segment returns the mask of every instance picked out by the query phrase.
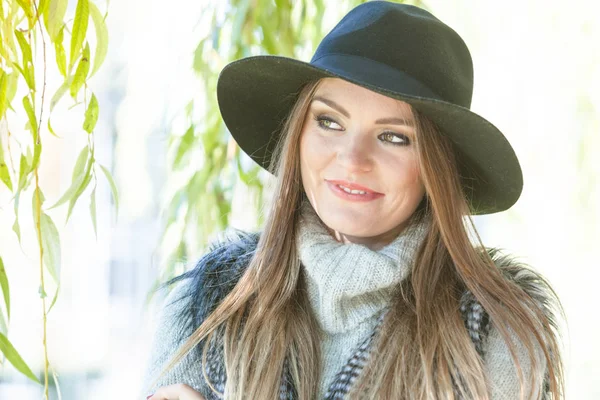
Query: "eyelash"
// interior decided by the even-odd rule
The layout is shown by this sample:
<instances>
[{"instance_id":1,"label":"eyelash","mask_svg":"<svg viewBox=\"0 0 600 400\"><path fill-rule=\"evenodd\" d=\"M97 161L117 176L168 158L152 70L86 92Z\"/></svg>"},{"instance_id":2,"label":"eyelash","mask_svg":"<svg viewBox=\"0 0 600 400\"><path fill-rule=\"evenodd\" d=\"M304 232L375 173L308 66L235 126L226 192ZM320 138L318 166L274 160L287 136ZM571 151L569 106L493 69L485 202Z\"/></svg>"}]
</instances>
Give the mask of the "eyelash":
<instances>
[{"instance_id":1,"label":"eyelash","mask_svg":"<svg viewBox=\"0 0 600 400\"><path fill-rule=\"evenodd\" d=\"M384 143L389 144L396 146L406 146L410 144L410 140L407 136L403 134L390 131L385 131L378 136L380 137L386 135L391 135L400 139L404 141L400 143L394 142L387 140L383 140ZM323 125L323 121L326 121L338 124L339 125L336 121L329 117L323 115L319 115L314 117L314 119L317 123L320 128L331 131L340 131L336 129L329 128Z\"/></svg>"}]
</instances>

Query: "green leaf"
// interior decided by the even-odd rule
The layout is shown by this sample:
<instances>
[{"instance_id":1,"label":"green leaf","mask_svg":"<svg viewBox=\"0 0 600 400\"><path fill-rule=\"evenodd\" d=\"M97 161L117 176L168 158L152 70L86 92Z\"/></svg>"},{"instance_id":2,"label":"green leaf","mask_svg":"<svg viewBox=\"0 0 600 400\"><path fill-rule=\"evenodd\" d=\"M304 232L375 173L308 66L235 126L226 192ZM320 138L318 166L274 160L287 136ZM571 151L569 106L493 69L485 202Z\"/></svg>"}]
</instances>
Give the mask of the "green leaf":
<instances>
[{"instance_id":1,"label":"green leaf","mask_svg":"<svg viewBox=\"0 0 600 400\"><path fill-rule=\"evenodd\" d=\"M2 88L2 90L0 90L0 119L1 119L5 112L8 106L7 95L7 91L3 88L6 88L8 84L9 75L5 73L3 69L0 68L0 88Z\"/></svg>"},{"instance_id":2,"label":"green leaf","mask_svg":"<svg viewBox=\"0 0 600 400\"><path fill-rule=\"evenodd\" d=\"M31 47L25 38L23 33L17 29L14 32L22 52L22 56L23 64L26 68L29 63L33 64L32 56L32 52Z\"/></svg>"},{"instance_id":3,"label":"green leaf","mask_svg":"<svg viewBox=\"0 0 600 400\"><path fill-rule=\"evenodd\" d=\"M58 297L59 292L61 287L60 282L59 282L57 286L57 288L55 294L51 303L48 309L47 314L49 314L54 305L55 304Z\"/></svg>"},{"instance_id":4,"label":"green leaf","mask_svg":"<svg viewBox=\"0 0 600 400\"><path fill-rule=\"evenodd\" d=\"M194 141L194 134L195 126L192 124L181 138L173 164L173 168L176 169L180 168L182 161L184 157L188 152Z\"/></svg>"},{"instance_id":5,"label":"green leaf","mask_svg":"<svg viewBox=\"0 0 600 400\"><path fill-rule=\"evenodd\" d=\"M53 129L51 125L50 118L48 118L48 121L47 126L50 133L54 136L58 138L62 138L56 134Z\"/></svg>"},{"instance_id":6,"label":"green leaf","mask_svg":"<svg viewBox=\"0 0 600 400\"><path fill-rule=\"evenodd\" d=\"M37 141L35 142L34 143L34 154L33 161L31 167L31 171L36 170L34 169L38 167L41 155L42 150L42 146L41 142Z\"/></svg>"},{"instance_id":7,"label":"green leaf","mask_svg":"<svg viewBox=\"0 0 600 400\"><path fill-rule=\"evenodd\" d=\"M20 226L19 222L18 221L18 217L16 217L12 227L12 229L15 233L18 239L19 243L21 243Z\"/></svg>"},{"instance_id":8,"label":"green leaf","mask_svg":"<svg viewBox=\"0 0 600 400\"><path fill-rule=\"evenodd\" d=\"M21 68L22 67L15 63L14 62L13 67L16 69L23 75L28 86L31 90L35 91L35 79L31 68L27 68L27 66L25 69Z\"/></svg>"},{"instance_id":9,"label":"green leaf","mask_svg":"<svg viewBox=\"0 0 600 400\"><path fill-rule=\"evenodd\" d=\"M45 200L45 198L43 194L39 188L35 188L32 198L32 205L33 219L35 224L37 224L38 220L38 202L39 204L40 214L41 215L42 213L41 208ZM39 202L38 201L38 193L39 195Z\"/></svg>"},{"instance_id":10,"label":"green leaf","mask_svg":"<svg viewBox=\"0 0 600 400\"><path fill-rule=\"evenodd\" d=\"M72 173L72 181L74 182L77 180L83 181L83 178L85 174L85 170L83 169L85 165L89 164L91 159L88 160L89 151L89 147L85 146L80 153L76 162L74 169Z\"/></svg>"},{"instance_id":11,"label":"green leaf","mask_svg":"<svg viewBox=\"0 0 600 400\"><path fill-rule=\"evenodd\" d=\"M16 2L8 2L7 18L3 18L3 22L0 26L0 28L3 28L2 33L4 34L4 38L3 43L6 47L5 51L6 55L10 52L16 56L17 52L15 45L14 40L12 40L12 33L15 25L19 23L22 19L21 15L17 16L18 8L19 8ZM5 57L7 61L12 57Z\"/></svg>"},{"instance_id":12,"label":"green leaf","mask_svg":"<svg viewBox=\"0 0 600 400\"><path fill-rule=\"evenodd\" d=\"M52 98L50 104L50 110L51 112L69 88L70 87L73 80L73 76L69 76L71 77L67 78L55 93Z\"/></svg>"},{"instance_id":13,"label":"green leaf","mask_svg":"<svg viewBox=\"0 0 600 400\"><path fill-rule=\"evenodd\" d=\"M85 113L85 119L83 125L83 129L89 133L92 133L94 129L98 119L99 113L99 109L98 102L96 96L92 93L91 99L87 109Z\"/></svg>"},{"instance_id":14,"label":"green leaf","mask_svg":"<svg viewBox=\"0 0 600 400\"><path fill-rule=\"evenodd\" d=\"M70 199L68 209L66 220L68 222L69 219L75 204L81 195L85 190L91 181L92 176L93 175L89 173L90 171L91 170L86 170L86 174L84 179L77 191L75 192L74 196Z\"/></svg>"},{"instance_id":15,"label":"green leaf","mask_svg":"<svg viewBox=\"0 0 600 400\"><path fill-rule=\"evenodd\" d=\"M6 85L7 83L5 94L6 95L7 107L8 108L13 99L16 94L18 83L19 72L15 69L11 74L7 76L7 80ZM0 113L1 116L3 114L1 113Z\"/></svg>"},{"instance_id":16,"label":"green leaf","mask_svg":"<svg viewBox=\"0 0 600 400\"><path fill-rule=\"evenodd\" d=\"M82 58L80 60L71 84L70 89L70 93L73 99L77 100L76 99L77 94L85 82L87 78L89 70L90 62L89 64L90 54L90 50L89 45L86 41L86 45L84 49Z\"/></svg>"},{"instance_id":17,"label":"green leaf","mask_svg":"<svg viewBox=\"0 0 600 400\"><path fill-rule=\"evenodd\" d=\"M26 149L26 157L27 165L30 166L32 165L33 157L33 155L31 151L31 147L30 149L29 145ZM29 168L29 173L31 170L31 168Z\"/></svg>"},{"instance_id":18,"label":"green leaf","mask_svg":"<svg viewBox=\"0 0 600 400\"><path fill-rule=\"evenodd\" d=\"M103 172L108 180L115 203L116 213L118 216L119 205L119 201L117 187L112 176L112 175L108 169L102 165L100 165L100 167Z\"/></svg>"},{"instance_id":19,"label":"green leaf","mask_svg":"<svg viewBox=\"0 0 600 400\"><path fill-rule=\"evenodd\" d=\"M24 11L28 19L31 20L34 18L34 14L33 5L32 1L24 0L17 0L17 2L21 7Z\"/></svg>"},{"instance_id":20,"label":"green leaf","mask_svg":"<svg viewBox=\"0 0 600 400\"><path fill-rule=\"evenodd\" d=\"M8 361L20 372L35 382L41 384L37 378L30 369L24 361L17 351L4 334L0 333L0 350L5 356Z\"/></svg>"},{"instance_id":21,"label":"green leaf","mask_svg":"<svg viewBox=\"0 0 600 400\"><path fill-rule=\"evenodd\" d=\"M76 8L75 17L73 24L71 40L70 53L69 72L72 68L80 52L86 36L89 19L89 0L78 0Z\"/></svg>"},{"instance_id":22,"label":"green leaf","mask_svg":"<svg viewBox=\"0 0 600 400\"><path fill-rule=\"evenodd\" d=\"M59 71L63 77L67 77L66 64L66 54L63 43L64 33L64 24L58 33L54 42L56 62L58 67Z\"/></svg>"},{"instance_id":23,"label":"green leaf","mask_svg":"<svg viewBox=\"0 0 600 400\"><path fill-rule=\"evenodd\" d=\"M89 2L89 7L90 15L95 26L96 38L96 48L94 58L94 65L90 77L94 75L105 60L107 54L109 38L108 35L108 31L105 20L97 6L93 2Z\"/></svg>"},{"instance_id":24,"label":"green leaf","mask_svg":"<svg viewBox=\"0 0 600 400\"><path fill-rule=\"evenodd\" d=\"M12 227L12 229L15 233L18 239L20 246L21 242L20 227L18 219L19 215L18 210L19 212L19 207L21 190L22 189L18 188L15 195L14 202L14 209L15 221Z\"/></svg>"},{"instance_id":25,"label":"green leaf","mask_svg":"<svg viewBox=\"0 0 600 400\"><path fill-rule=\"evenodd\" d=\"M89 149L86 145L81 151L76 161L72 176L72 182L70 187L56 203L48 209L52 209L70 200L76 192L84 179L85 173L85 167L88 157L89 153Z\"/></svg>"},{"instance_id":26,"label":"green leaf","mask_svg":"<svg viewBox=\"0 0 600 400\"><path fill-rule=\"evenodd\" d=\"M22 100L26 113L28 117L29 124L32 130L32 133L34 137L34 142L37 138L38 130L38 125L34 110L31 101L29 97L29 95L26 96L22 98L24 99Z\"/></svg>"},{"instance_id":27,"label":"green leaf","mask_svg":"<svg viewBox=\"0 0 600 400\"><path fill-rule=\"evenodd\" d=\"M61 258L60 236L57 229L51 218L47 214L42 213L40 222L41 226L42 240L43 249L44 249L43 255L44 263L57 284L60 280Z\"/></svg>"},{"instance_id":28,"label":"green leaf","mask_svg":"<svg viewBox=\"0 0 600 400\"><path fill-rule=\"evenodd\" d=\"M76 102L69 107L68 109L69 111L81 104L83 104L83 102L81 101L77 102Z\"/></svg>"},{"instance_id":29,"label":"green leaf","mask_svg":"<svg viewBox=\"0 0 600 400\"><path fill-rule=\"evenodd\" d=\"M4 162L4 150L2 144L2 136L0 136L0 163Z\"/></svg>"},{"instance_id":30,"label":"green leaf","mask_svg":"<svg viewBox=\"0 0 600 400\"><path fill-rule=\"evenodd\" d=\"M94 160L92 156L88 161L88 163L85 171L83 180L77 190L71 198L69 204L66 221L68 221L70 217L73 208L81 194L85 191L92 178L92 168Z\"/></svg>"},{"instance_id":31,"label":"green leaf","mask_svg":"<svg viewBox=\"0 0 600 400\"><path fill-rule=\"evenodd\" d=\"M10 303L10 289L8 279L2 258L0 256L0 287L2 290L4 301L6 307L8 319L9 321L10 319L11 308Z\"/></svg>"},{"instance_id":32,"label":"green leaf","mask_svg":"<svg viewBox=\"0 0 600 400\"><path fill-rule=\"evenodd\" d=\"M19 182L18 186L19 190L23 189L26 183L27 174L31 171L30 170L29 165L25 156L26 155L21 154L19 172Z\"/></svg>"},{"instance_id":33,"label":"green leaf","mask_svg":"<svg viewBox=\"0 0 600 400\"><path fill-rule=\"evenodd\" d=\"M205 59L204 52L204 48L206 40L207 39L202 39L198 44L194 52L193 69L197 72L202 73L205 69L207 62Z\"/></svg>"},{"instance_id":34,"label":"green leaf","mask_svg":"<svg viewBox=\"0 0 600 400\"><path fill-rule=\"evenodd\" d=\"M30 126L32 130L34 149L34 155L32 163L30 167L30 171L32 171L38 166L42 148L39 138L38 124L32 104L28 95L23 98L23 105L26 111L28 118Z\"/></svg>"},{"instance_id":35,"label":"green leaf","mask_svg":"<svg viewBox=\"0 0 600 400\"><path fill-rule=\"evenodd\" d=\"M6 320L4 316L4 313L0 307L0 333L2 333L6 335L8 331L8 325Z\"/></svg>"},{"instance_id":36,"label":"green leaf","mask_svg":"<svg viewBox=\"0 0 600 400\"><path fill-rule=\"evenodd\" d=\"M1 181L6 185L8 189L12 192L13 188L12 183L7 165L2 161L0 161L0 181Z\"/></svg>"},{"instance_id":37,"label":"green leaf","mask_svg":"<svg viewBox=\"0 0 600 400\"><path fill-rule=\"evenodd\" d=\"M90 206L90 215L92 220L95 236L97 240L97 222L96 201L96 188L94 188L91 195Z\"/></svg>"},{"instance_id":38,"label":"green leaf","mask_svg":"<svg viewBox=\"0 0 600 400\"><path fill-rule=\"evenodd\" d=\"M49 4L49 0L39 0L39 3L37 7L37 11L38 15L42 15L42 16L47 12Z\"/></svg>"},{"instance_id":39,"label":"green leaf","mask_svg":"<svg viewBox=\"0 0 600 400\"><path fill-rule=\"evenodd\" d=\"M0 181L2 181L8 188L12 193L13 188L11 179L8 167L5 162L4 153L2 145L1 136L0 139Z\"/></svg>"},{"instance_id":40,"label":"green leaf","mask_svg":"<svg viewBox=\"0 0 600 400\"><path fill-rule=\"evenodd\" d=\"M50 0L46 13L44 13L44 22L48 32L53 43L57 41L57 37L62 29L64 17L66 13L68 2L68 0ZM62 36L60 40L62 44Z\"/></svg>"}]
</instances>

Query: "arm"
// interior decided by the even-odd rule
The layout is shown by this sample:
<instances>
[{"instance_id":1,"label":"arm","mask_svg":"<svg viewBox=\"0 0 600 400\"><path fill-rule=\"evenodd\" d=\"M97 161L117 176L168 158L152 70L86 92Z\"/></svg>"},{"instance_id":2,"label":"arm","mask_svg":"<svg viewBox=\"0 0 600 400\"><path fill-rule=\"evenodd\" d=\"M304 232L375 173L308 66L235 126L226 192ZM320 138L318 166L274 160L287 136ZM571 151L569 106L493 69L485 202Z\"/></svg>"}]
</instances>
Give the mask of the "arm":
<instances>
[{"instance_id":1,"label":"arm","mask_svg":"<svg viewBox=\"0 0 600 400\"><path fill-rule=\"evenodd\" d=\"M157 391L159 387L177 384L185 384L196 390L201 389L203 380L200 360L195 355L194 350L185 356L183 360L167 373L153 387L149 387L169 361L187 336L182 324L177 318L183 308L188 304L187 299L180 300L190 280L185 280L178 283L165 300L156 324L149 356L148 363L146 367L141 389L143 399Z\"/></svg>"},{"instance_id":2,"label":"arm","mask_svg":"<svg viewBox=\"0 0 600 400\"><path fill-rule=\"evenodd\" d=\"M198 391L208 400L217 398L203 377L200 356L195 349L191 352L156 384L152 388L148 388L183 342L217 306L233 288L243 273L256 247L260 235L239 232L212 246L209 252L201 258L193 269L184 274L186 278L179 282L167 298L158 322L142 389L145 398L159 387L177 384L185 384ZM212 371L211 382L216 385L218 390L224 390L225 374L222 348L217 345L207 370ZM189 292L191 296L181 301L176 301ZM178 314L182 314L183 318L177 318ZM187 328L182 327L184 320Z\"/></svg>"},{"instance_id":3,"label":"arm","mask_svg":"<svg viewBox=\"0 0 600 400\"><path fill-rule=\"evenodd\" d=\"M556 384L561 388L562 377L561 362L559 353L553 355L551 351L552 345L558 346L559 318L564 315L559 301L549 282L538 272L510 257L502 254L496 249L490 248L487 252L506 279L520 286L534 301L539 309L545 317L550 330L541 335L547 344L554 365L548 366L542 349L532 337L534 348L534 356L541 375L547 373L550 368L558 375ZM507 345L497 329L491 322L484 357L484 361L491 387L490 394L492 400L519 399L519 381L516 368L511 356ZM547 399L551 397L545 376L532 376L531 364L528 353L525 347L517 338L515 334L511 332L511 341L516 344L516 353L523 371L525 383L524 394L528 394L530 388L534 385L534 399Z\"/></svg>"},{"instance_id":4,"label":"arm","mask_svg":"<svg viewBox=\"0 0 600 400\"><path fill-rule=\"evenodd\" d=\"M511 356L508 346L497 329L492 324L490 328L489 335L487 339L484 362L489 379L490 387L490 400L511 400L520 399L520 388L517 368ZM543 376L532 377L531 365L527 350L514 334L510 338L516 345L516 351L524 376L524 394L526 397L532 386L535 388L533 397L526 399L543 399ZM538 346L535 351L536 360L542 371L546 371L546 361L542 351Z\"/></svg>"}]
</instances>

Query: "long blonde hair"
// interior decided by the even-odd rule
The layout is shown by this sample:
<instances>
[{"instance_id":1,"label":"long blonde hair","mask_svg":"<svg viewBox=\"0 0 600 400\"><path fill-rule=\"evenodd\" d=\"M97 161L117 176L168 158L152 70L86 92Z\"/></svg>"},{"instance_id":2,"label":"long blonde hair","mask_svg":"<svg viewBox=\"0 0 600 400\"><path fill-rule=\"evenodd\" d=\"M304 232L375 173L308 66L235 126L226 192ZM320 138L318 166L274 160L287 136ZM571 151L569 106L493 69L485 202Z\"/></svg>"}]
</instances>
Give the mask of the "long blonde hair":
<instances>
[{"instance_id":1,"label":"long blonde hair","mask_svg":"<svg viewBox=\"0 0 600 400\"><path fill-rule=\"evenodd\" d=\"M547 365L546 380L553 398L560 398L563 386L563 374L555 321L545 313L543 307L516 284L504 278L487 253L472 246L464 217L469 215L469 207L462 188L451 144L430 121L413 109L417 128L416 143L421 174L428 195L418 211L430 220L428 233L415 259L411 275L401 283L380 331L369 363L351 392L351 398L452 399L458 394L466 398L488 399L489 390L482 360L475 349L459 313L459 298L468 289L487 311L493 324L507 343L519 374L521 388L525 387L525 378L510 334L514 334L527 350L533 376L545 376L535 354L540 348ZM238 283L179 349L157 380L200 343L210 343L219 335L223 335L227 384L223 396L227 399L278 399L286 360L299 400L314 399L320 380L320 346L319 329L310 307L304 286L303 272L297 254L294 237L303 193L300 172L299 147L303 121L319 83L315 81L303 86L282 129L281 139L271 165L276 181L272 203L254 255ZM204 377L209 381L205 368L209 346L204 346L202 352ZM477 234L471 220L467 218L473 233ZM547 286L549 295L556 299L553 291Z\"/></svg>"}]
</instances>

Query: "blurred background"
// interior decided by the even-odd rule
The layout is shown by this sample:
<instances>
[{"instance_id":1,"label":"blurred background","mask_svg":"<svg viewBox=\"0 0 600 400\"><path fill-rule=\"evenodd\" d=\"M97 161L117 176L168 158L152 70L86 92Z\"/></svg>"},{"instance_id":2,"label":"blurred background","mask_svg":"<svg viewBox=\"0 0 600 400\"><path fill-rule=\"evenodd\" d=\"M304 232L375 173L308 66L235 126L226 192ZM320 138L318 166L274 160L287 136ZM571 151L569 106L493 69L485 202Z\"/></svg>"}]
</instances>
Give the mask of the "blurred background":
<instances>
[{"instance_id":1,"label":"blurred background","mask_svg":"<svg viewBox=\"0 0 600 400\"><path fill-rule=\"evenodd\" d=\"M243 229L255 229L261 224L258 204L268 197L267 177L236 149L218 116L214 83L219 70L230 60L250 55L273 53L309 61L317 41L358 1L326 0L317 1L181 0L120 0L97 5L108 12L109 50L105 64L90 82L100 103L100 118L95 132L96 158L113 173L119 193L119 213L107 182L97 185L97 238L89 214L89 199L84 192L68 223L64 224L66 209L49 210L61 234L62 259L60 296L48 319L48 355L61 386L51 386L50 399L137 399L156 314L165 295L148 296L157 283L190 267L213 235L229 225ZM521 200L507 212L475 218L485 245L503 248L541 271L552 283L564 305L568 320L564 333L567 391L569 399L599 399L600 325L594 306L600 267L597 255L600 232L600 134L600 27L591 0L528 0L517 4L491 1L430 0L412 3L428 9L462 35L472 53L475 69L475 86L472 108L503 131L515 149L523 168L525 184ZM35 239L29 207L21 213L22 246L11 229L14 218L10 191L0 185L0 252L10 281L12 310L8 337L38 378L43 375L42 317ZM75 158L87 138L80 131L81 120L72 121L68 102L53 111L53 127L64 139L49 138L45 142L40 180L47 198L56 199L68 188ZM7 362L0 370L0 399L42 399L43 389L19 373ZM55 89L62 83L60 77L49 76L49 85ZM70 1L68 13L74 13L75 3ZM30 204L31 192L21 202Z\"/></svg>"}]
</instances>

